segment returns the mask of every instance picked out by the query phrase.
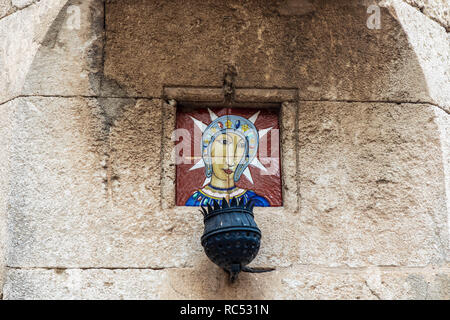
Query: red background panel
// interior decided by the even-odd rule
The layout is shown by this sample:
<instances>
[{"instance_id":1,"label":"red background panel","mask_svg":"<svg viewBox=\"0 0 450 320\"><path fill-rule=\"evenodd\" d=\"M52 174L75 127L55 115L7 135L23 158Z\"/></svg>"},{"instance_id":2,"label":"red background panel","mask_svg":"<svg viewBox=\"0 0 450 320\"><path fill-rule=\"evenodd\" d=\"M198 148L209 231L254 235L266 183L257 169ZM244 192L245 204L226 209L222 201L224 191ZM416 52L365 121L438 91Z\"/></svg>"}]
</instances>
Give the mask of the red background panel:
<instances>
[{"instance_id":1,"label":"red background panel","mask_svg":"<svg viewBox=\"0 0 450 320\"><path fill-rule=\"evenodd\" d=\"M176 123L177 129L185 129L189 131L191 139L191 154L182 151L175 156L180 157L189 158L182 164L177 164L176 169L176 206L184 206L188 198L196 191L202 188L206 178L204 167L190 171L188 170L200 159L201 153L201 131L193 122L192 117L208 125L212 122L207 108L192 108L180 107L177 111L177 116ZM279 138L272 130L262 139L260 139L260 146L264 139L267 143L267 155L272 158L273 163L264 163L262 158L260 161L266 167L272 166L271 175L264 174L260 169L250 165L249 167L253 180L254 184L250 183L243 174L236 185L241 188L252 190L269 201L271 206L282 206L282 195L280 161L280 143ZM248 119L260 110L259 116L254 124L258 131L266 128L279 129L279 109L275 108L209 108L219 117L226 115L234 115L241 116ZM279 146L272 146L272 133L276 142ZM183 142L181 137L175 143L175 145ZM271 155L272 147L275 147L274 151L275 155ZM199 140L196 144L193 137L197 137ZM189 157L198 157L190 161ZM258 151L258 159L260 154L260 148Z\"/></svg>"}]
</instances>

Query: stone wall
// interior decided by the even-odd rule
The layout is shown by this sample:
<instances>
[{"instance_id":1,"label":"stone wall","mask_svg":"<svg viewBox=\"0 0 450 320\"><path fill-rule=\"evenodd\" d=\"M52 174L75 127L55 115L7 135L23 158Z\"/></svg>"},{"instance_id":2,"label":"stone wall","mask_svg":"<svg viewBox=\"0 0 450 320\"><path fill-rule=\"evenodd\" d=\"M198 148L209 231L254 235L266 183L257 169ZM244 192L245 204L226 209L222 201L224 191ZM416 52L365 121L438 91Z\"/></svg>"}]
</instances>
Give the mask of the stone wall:
<instances>
[{"instance_id":1,"label":"stone wall","mask_svg":"<svg viewBox=\"0 0 450 320\"><path fill-rule=\"evenodd\" d=\"M424 15L446 28L447 32L450 30L450 5L448 1L442 0L426 1L428 0L406 0L407 3L421 11Z\"/></svg>"},{"instance_id":2,"label":"stone wall","mask_svg":"<svg viewBox=\"0 0 450 320\"><path fill-rule=\"evenodd\" d=\"M367 28L367 1L192 1L78 0L0 1L0 43L6 44L0 53L0 146L5 146L0 155L0 278L3 299L186 299L448 299L450 278L449 249L450 161L449 111L450 107L450 53L445 4L423 4L423 14L412 1L383 1L380 6L381 29ZM196 209L171 204L172 164L167 146L174 120L164 89L168 87L222 88L225 67L231 65L237 67L236 88L295 88L298 92L281 128L290 134L282 158L296 160L283 174L287 177L285 188L296 191L283 208L255 208L256 220L263 233L262 248L253 266L277 268L268 274L241 274L237 282L229 285L226 274L207 259L199 242L204 223Z\"/></svg>"}]
</instances>

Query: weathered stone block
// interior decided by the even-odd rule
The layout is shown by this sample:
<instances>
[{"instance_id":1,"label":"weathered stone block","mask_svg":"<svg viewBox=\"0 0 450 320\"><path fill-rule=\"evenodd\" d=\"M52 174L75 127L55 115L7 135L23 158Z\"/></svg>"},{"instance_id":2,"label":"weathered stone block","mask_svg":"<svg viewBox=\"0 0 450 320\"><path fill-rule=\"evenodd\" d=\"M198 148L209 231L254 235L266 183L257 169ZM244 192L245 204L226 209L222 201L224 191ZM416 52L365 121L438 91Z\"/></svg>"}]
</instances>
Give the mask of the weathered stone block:
<instances>
[{"instance_id":1,"label":"weathered stone block","mask_svg":"<svg viewBox=\"0 0 450 320\"><path fill-rule=\"evenodd\" d=\"M45 0L36 5L28 7L4 18L0 20L0 40L3 49L0 53L0 85L0 102L3 102L21 94L25 80L34 58L49 27L63 5L62 0Z\"/></svg>"},{"instance_id":2,"label":"weathered stone block","mask_svg":"<svg viewBox=\"0 0 450 320\"><path fill-rule=\"evenodd\" d=\"M110 220L115 226L104 226L115 234L111 252L111 259L107 259L104 263L111 265L144 267L148 266L156 268L192 265L199 251L197 243L199 238L194 238L194 234L200 232L200 213L197 220L193 212L178 212L171 210L161 210L161 176L162 168L161 164L162 154L161 147L164 116L162 112L162 100L141 100L123 107L120 116L114 121L110 134L111 155L109 161L111 180Z\"/></svg>"},{"instance_id":3,"label":"weathered stone block","mask_svg":"<svg viewBox=\"0 0 450 320\"><path fill-rule=\"evenodd\" d=\"M226 274L220 268L204 266L193 269L137 270L117 270L95 269L90 270L72 269L57 269L53 270L41 269L8 269L4 295L4 299L213 299L381 299L449 299L449 267L437 269L406 269L394 270L390 268L371 268L362 270L302 267L282 269L263 274L255 274L241 273L236 283L230 285Z\"/></svg>"},{"instance_id":4,"label":"weathered stone block","mask_svg":"<svg viewBox=\"0 0 450 320\"><path fill-rule=\"evenodd\" d=\"M298 243L300 255L299 263L333 266L397 265L418 266L443 263L448 253L448 217L440 133L433 106L414 104L341 103L319 103L305 102L300 105L299 124L299 161L301 204L299 220L299 234Z\"/></svg>"},{"instance_id":5,"label":"weathered stone block","mask_svg":"<svg viewBox=\"0 0 450 320\"><path fill-rule=\"evenodd\" d=\"M400 0L390 0L386 2L387 7L394 13L404 30L408 35L408 39L411 47L415 52L419 63L426 81L428 94L432 102L449 112L450 110L450 36L443 26L431 20L414 8Z\"/></svg>"},{"instance_id":6,"label":"weathered stone block","mask_svg":"<svg viewBox=\"0 0 450 320\"><path fill-rule=\"evenodd\" d=\"M256 88L272 87L285 88L299 88L300 99L426 101L428 97L426 85L417 59L400 24L384 8L381 15L383 28L379 30L367 28L367 8L358 1L314 1L315 13L296 16L283 16L279 14L277 3L270 1L249 1L243 4L239 1L220 1L214 0L191 2L188 7L180 1L113 1L106 2L107 37L105 63L105 75L114 80L130 95L157 97L161 95L163 85L188 86L222 86L225 63L235 65L237 69L236 86Z\"/></svg>"},{"instance_id":7,"label":"weathered stone block","mask_svg":"<svg viewBox=\"0 0 450 320\"><path fill-rule=\"evenodd\" d=\"M9 266L78 266L81 262L90 265L98 261L99 244L109 235L102 232L101 223L107 216L106 212L107 204L106 171L102 168L106 158L106 136L100 107L95 99L67 98L18 98L12 102L11 125L10 177L8 210L8 253L7 260ZM101 255L107 254L103 250Z\"/></svg>"},{"instance_id":8,"label":"weathered stone block","mask_svg":"<svg viewBox=\"0 0 450 320\"><path fill-rule=\"evenodd\" d=\"M170 299L241 299L245 300L260 299L364 299L448 299L449 295L450 274L448 266L437 269L427 268L423 269L393 268L380 268L376 267L360 269L340 269L311 266L295 266L288 268L280 268L272 272L259 274L240 273L236 283L230 285L226 273L218 268L211 268L206 263L193 269L173 269L167 270L167 285L164 289L163 297Z\"/></svg>"},{"instance_id":9,"label":"weathered stone block","mask_svg":"<svg viewBox=\"0 0 450 320\"><path fill-rule=\"evenodd\" d=\"M446 194L447 220L447 229L450 224L450 115L444 111L437 108L434 109L436 117L435 120L438 126L439 130L440 144L441 144L443 163L443 177L445 181ZM450 248L447 246L447 261L450 261ZM450 237L450 230L445 231L446 227L444 224L440 227L443 228L443 232L447 232Z\"/></svg>"},{"instance_id":10,"label":"weathered stone block","mask_svg":"<svg viewBox=\"0 0 450 320\"><path fill-rule=\"evenodd\" d=\"M93 300L114 299L157 299L161 298L161 294L160 290L166 281L167 277L165 271L145 270L114 270L100 269L92 270L70 269L55 269L51 270L43 269L9 269L7 282L5 286L5 294L4 298L12 300L32 299L36 300L71 299L82 300L89 299Z\"/></svg>"},{"instance_id":11,"label":"weathered stone block","mask_svg":"<svg viewBox=\"0 0 450 320\"><path fill-rule=\"evenodd\" d=\"M0 40L4 49L0 54L0 102L8 100L19 95L93 95L99 92L101 72L103 33L103 2L99 0L82 1L78 0L43 0L0 20Z\"/></svg>"},{"instance_id":12,"label":"weathered stone block","mask_svg":"<svg viewBox=\"0 0 450 320\"><path fill-rule=\"evenodd\" d=\"M450 30L450 3L446 0L403 0L406 2L416 8L428 17L443 25L448 30Z\"/></svg>"},{"instance_id":13,"label":"weathered stone block","mask_svg":"<svg viewBox=\"0 0 450 320\"><path fill-rule=\"evenodd\" d=\"M12 7L11 0L0 0L0 18L4 17L6 15L11 11Z\"/></svg>"},{"instance_id":14,"label":"weathered stone block","mask_svg":"<svg viewBox=\"0 0 450 320\"><path fill-rule=\"evenodd\" d=\"M9 226L11 236L8 258L9 265L16 267L146 267L155 268L196 266L205 258L199 239L203 230L201 214L194 208L161 209L161 153L162 117L160 100L108 99L77 99L24 98L15 100L11 172L16 178L11 182L12 193ZM401 265L406 266L438 265L445 261L448 250L447 212L440 133L435 118L434 107L414 104L408 105L365 103L310 103L300 105L298 165L301 207L298 216L280 208L255 208L256 220L263 233L262 248L253 266L287 267L298 263L337 266Z\"/></svg>"},{"instance_id":15,"label":"weathered stone block","mask_svg":"<svg viewBox=\"0 0 450 320\"><path fill-rule=\"evenodd\" d=\"M103 0L66 0L57 15L48 27L44 37L40 43L39 49L33 59L27 74L23 89L23 94L30 95L99 95L102 76L102 63L104 30L103 25Z\"/></svg>"},{"instance_id":16,"label":"weathered stone block","mask_svg":"<svg viewBox=\"0 0 450 320\"><path fill-rule=\"evenodd\" d=\"M367 28L367 8L354 1L226 1L210 0L185 3L161 1L42 0L28 6L33 0L0 1L0 18L18 8L25 8L0 20L0 80L0 101L12 100L0 105L0 267L0 296L7 263L5 299L138 299L179 298L202 299L449 299L449 255L450 161L449 108L449 37L442 24L440 4L406 0L425 14L399 0L386 1L380 30ZM203 86L208 93L203 100L221 101L224 64L237 66L235 100L272 101L297 100L296 91L281 88L299 88L299 118L293 104L283 106L281 123L284 159L296 159L283 165L286 208L255 208L255 218L263 233L261 249L252 267L277 267L276 271L265 274L241 274L237 283L229 285L225 273L206 258L199 240L203 230L202 216L196 208L173 207L168 185L174 181L166 145L175 122L173 107L169 116L161 97L164 85L168 94L185 94L187 98L199 97L197 92L174 86ZM16 96L143 96L147 98L53 98ZM411 101L415 103L326 102L322 100ZM103 3L106 7L107 34L103 34ZM278 87L264 96L259 96L263 87ZM105 52L106 73L100 66ZM416 103L424 100L437 106Z\"/></svg>"}]
</instances>

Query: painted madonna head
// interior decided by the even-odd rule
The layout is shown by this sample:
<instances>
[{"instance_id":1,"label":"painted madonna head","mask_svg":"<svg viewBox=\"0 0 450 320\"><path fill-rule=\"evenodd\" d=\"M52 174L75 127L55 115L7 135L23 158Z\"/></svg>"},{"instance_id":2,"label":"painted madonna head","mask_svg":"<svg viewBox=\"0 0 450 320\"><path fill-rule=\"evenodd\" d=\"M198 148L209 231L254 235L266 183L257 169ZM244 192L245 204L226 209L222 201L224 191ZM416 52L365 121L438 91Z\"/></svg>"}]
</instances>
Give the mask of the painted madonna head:
<instances>
[{"instance_id":1,"label":"painted madonna head","mask_svg":"<svg viewBox=\"0 0 450 320\"><path fill-rule=\"evenodd\" d=\"M263 197L258 195L251 190L242 189L236 186L236 182L240 180L242 175L245 175L248 180L253 183L251 175L248 169L248 165L255 165L265 170L256 157L258 151L259 139L259 133L254 124L258 113L252 118L248 119L234 115L227 115L219 117L213 116L210 110L213 121L207 126L192 117L193 121L203 130L201 145L202 161L196 164L192 169L199 168L204 165L206 178L204 183L204 187L195 192L187 201L185 205L194 206L212 204L215 202L221 203L225 198L228 202L231 198L238 198L238 200L245 203L251 200L258 206L270 206L268 200Z\"/></svg>"},{"instance_id":2,"label":"painted madonna head","mask_svg":"<svg viewBox=\"0 0 450 320\"><path fill-rule=\"evenodd\" d=\"M252 122L242 117L231 115L226 115L218 118L208 125L202 136L202 157L205 164L205 174L207 178L211 178L211 183L216 186L228 188L240 179L242 174L256 156L259 142L258 131Z\"/></svg>"}]
</instances>

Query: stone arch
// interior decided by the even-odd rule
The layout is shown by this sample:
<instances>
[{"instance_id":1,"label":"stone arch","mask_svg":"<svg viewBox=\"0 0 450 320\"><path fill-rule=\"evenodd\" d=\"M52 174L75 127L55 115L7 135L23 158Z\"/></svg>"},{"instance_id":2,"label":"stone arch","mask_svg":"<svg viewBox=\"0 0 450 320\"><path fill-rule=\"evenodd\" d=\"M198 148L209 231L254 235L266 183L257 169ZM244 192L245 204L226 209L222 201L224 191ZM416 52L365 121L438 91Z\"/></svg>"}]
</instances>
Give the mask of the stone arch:
<instances>
[{"instance_id":1,"label":"stone arch","mask_svg":"<svg viewBox=\"0 0 450 320\"><path fill-rule=\"evenodd\" d=\"M335 5L325 1L284 1L280 5L254 4L254 18L266 17L267 23L260 23L248 30L238 24L247 16L251 24L255 22L249 14L250 6L231 5L232 17L230 26L238 31L234 35L224 31L225 44L229 47L223 55L210 55L217 67L211 65L206 71L192 69L194 75L205 79L187 82L201 85L215 83L220 84L223 63L230 59L241 65L242 76L239 81L244 86L266 86L271 83L302 88L300 95L306 100L346 100L431 102L447 108L449 97L443 95L450 90L441 90L442 86L448 85L449 71L445 69L448 49L448 39L445 30L403 1L384 1L379 4L390 10L382 13L385 28L378 32L363 28L367 17L365 1L345 1ZM155 73L166 67L174 75L163 77L155 75L155 89L139 87L132 79L126 83L120 72L129 64L132 69L135 61L123 59L128 53L112 36L110 51L104 57L103 1L49 0L34 4L17 13L17 19L10 24L6 33L16 35L5 38L11 48L3 54L13 60L4 59L5 78L17 80L3 91L12 93L9 98L20 95L100 96L100 83L104 77L102 67L103 59L106 64L106 74L114 77L126 88L122 90L115 84L116 96L159 96L161 84L176 84L178 75L166 65L154 69ZM68 11L69 6L81 6L81 25L73 32L67 28ZM430 40L426 45L416 27L427 24L435 40ZM156 4L141 3L145 6L156 6L144 14L157 19L164 13ZM112 0L108 14L111 19L111 29L115 32L115 10L120 3ZM257 65L267 61L264 66L269 72L259 72L252 65L255 60ZM214 44L220 39L220 33L204 39ZM132 12L134 7L126 2L122 5ZM115 54L114 49L116 45L119 50L124 49L124 54ZM270 17L269 12L274 12L279 15L280 19ZM142 77L139 71L135 76L140 80L151 80ZM142 72L153 72L145 64ZM268 48L268 54L262 54L260 48ZM21 23L25 18L34 22L26 24ZM255 51L241 50L247 45ZM355 64L355 68L349 68L342 64ZM173 39L169 35L166 44L170 45ZM151 20L146 26L154 31ZM156 54L156 61L160 58L155 50L148 54ZM254 52L255 58L245 60ZM308 69L314 65L326 67ZM204 72L215 74L208 78ZM364 69L369 65L379 67ZM24 28L21 37L19 28ZM251 33L246 39L245 32ZM358 86L356 82L366 83Z\"/></svg>"}]
</instances>

